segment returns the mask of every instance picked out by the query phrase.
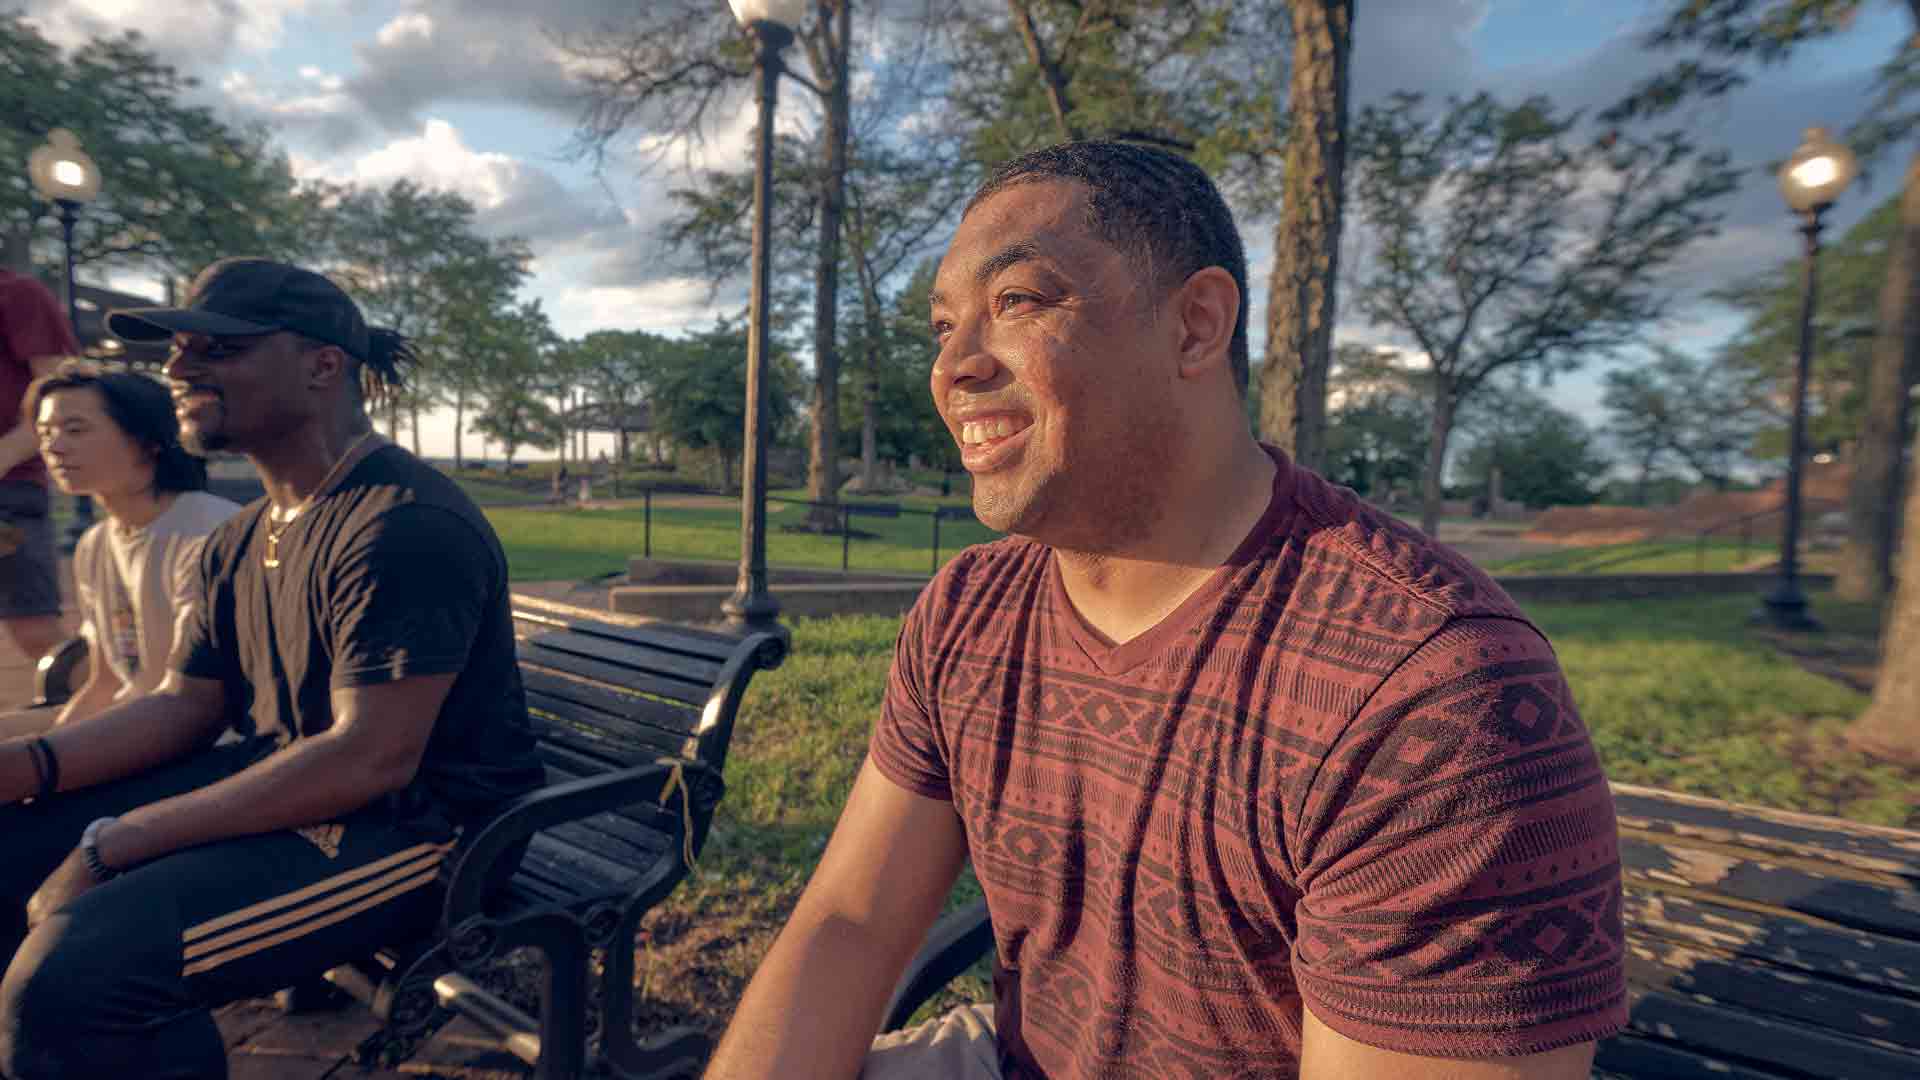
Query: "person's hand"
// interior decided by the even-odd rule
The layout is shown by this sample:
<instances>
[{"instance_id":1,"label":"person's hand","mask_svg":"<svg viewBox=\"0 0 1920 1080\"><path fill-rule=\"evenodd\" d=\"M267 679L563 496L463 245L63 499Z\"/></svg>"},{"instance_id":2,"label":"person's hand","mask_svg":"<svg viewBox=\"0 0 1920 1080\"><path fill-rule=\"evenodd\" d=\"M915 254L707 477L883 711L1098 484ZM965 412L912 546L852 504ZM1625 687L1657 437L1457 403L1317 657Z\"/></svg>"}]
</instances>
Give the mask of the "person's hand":
<instances>
[{"instance_id":1,"label":"person's hand","mask_svg":"<svg viewBox=\"0 0 1920 1080\"><path fill-rule=\"evenodd\" d=\"M75 900L99 884L86 865L80 850L76 847L62 863L44 881L28 902L26 912L29 929L34 929Z\"/></svg>"}]
</instances>

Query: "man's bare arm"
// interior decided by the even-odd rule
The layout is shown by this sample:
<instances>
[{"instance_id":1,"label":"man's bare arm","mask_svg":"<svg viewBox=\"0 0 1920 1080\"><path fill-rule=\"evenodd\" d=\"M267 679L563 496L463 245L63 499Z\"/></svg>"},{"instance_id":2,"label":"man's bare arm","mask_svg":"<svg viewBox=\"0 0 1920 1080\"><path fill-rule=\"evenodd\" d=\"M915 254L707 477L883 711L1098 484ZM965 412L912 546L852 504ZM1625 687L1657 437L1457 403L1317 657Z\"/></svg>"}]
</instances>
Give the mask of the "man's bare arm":
<instances>
[{"instance_id":1,"label":"man's bare arm","mask_svg":"<svg viewBox=\"0 0 1920 1080\"><path fill-rule=\"evenodd\" d=\"M6 418L12 422L0 438L0 475L36 456L39 452L38 437L33 425L15 416ZM51 373L63 359L57 356L33 356L28 361L32 377L38 379Z\"/></svg>"},{"instance_id":2,"label":"man's bare arm","mask_svg":"<svg viewBox=\"0 0 1920 1080\"><path fill-rule=\"evenodd\" d=\"M127 777L167 763L207 744L215 737L224 718L224 689L218 681L195 679L171 671L153 693L134 698L90 716L54 728L45 735L59 762L59 790L70 791ZM38 793L39 779L28 747L31 738L14 738L0 744L0 805L14 803Z\"/></svg>"},{"instance_id":3,"label":"man's bare arm","mask_svg":"<svg viewBox=\"0 0 1920 1080\"><path fill-rule=\"evenodd\" d=\"M332 697L334 722L326 732L302 739L246 769L215 784L133 810L100 833L98 847L102 861L115 868L138 864L183 848L221 840L335 820L411 783L455 675L413 676L374 686L335 689Z\"/></svg>"},{"instance_id":4,"label":"man's bare arm","mask_svg":"<svg viewBox=\"0 0 1920 1080\"><path fill-rule=\"evenodd\" d=\"M1303 1008L1302 1080L1344 1080L1348 1078L1392 1077L1396 1080L1588 1080L1596 1045L1589 1042L1529 1056L1477 1059L1441 1059L1405 1054L1352 1040L1325 1025L1310 1009Z\"/></svg>"},{"instance_id":5,"label":"man's bare arm","mask_svg":"<svg viewBox=\"0 0 1920 1080\"><path fill-rule=\"evenodd\" d=\"M965 855L965 836L952 804L911 794L883 776L870 761L864 764L830 842L795 911L754 976L705 1075L711 1080L805 1076L854 1078L861 1067L895 982L920 945L954 882Z\"/></svg>"},{"instance_id":6,"label":"man's bare arm","mask_svg":"<svg viewBox=\"0 0 1920 1080\"><path fill-rule=\"evenodd\" d=\"M60 707L25 708L0 716L0 739L40 735L58 725L69 723L95 715L112 705L118 688L118 681L102 663L92 664L88 680L79 691Z\"/></svg>"}]
</instances>

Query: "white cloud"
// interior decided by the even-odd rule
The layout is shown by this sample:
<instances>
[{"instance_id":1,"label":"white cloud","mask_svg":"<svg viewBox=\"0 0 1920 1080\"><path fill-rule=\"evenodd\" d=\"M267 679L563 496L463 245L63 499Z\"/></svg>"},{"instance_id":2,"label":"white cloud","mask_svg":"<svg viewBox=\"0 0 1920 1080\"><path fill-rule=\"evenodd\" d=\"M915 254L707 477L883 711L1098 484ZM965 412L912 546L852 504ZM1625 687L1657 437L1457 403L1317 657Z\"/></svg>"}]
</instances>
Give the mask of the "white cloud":
<instances>
[{"instance_id":1,"label":"white cloud","mask_svg":"<svg viewBox=\"0 0 1920 1080\"><path fill-rule=\"evenodd\" d=\"M428 188L458 192L473 202L482 211L502 204L519 180L523 166L507 154L476 151L467 146L454 126L441 119L428 119L418 135L397 139L356 159L342 168L336 165L329 169L330 178L380 186L402 179L410 179Z\"/></svg>"},{"instance_id":2,"label":"white cloud","mask_svg":"<svg viewBox=\"0 0 1920 1080\"><path fill-rule=\"evenodd\" d=\"M26 4L27 13L52 41L71 48L94 35L138 29L162 55L193 63L223 59L232 48L253 52L270 50L282 42L288 22L297 16L340 10L343 0L206 0L165 0L164 4L143 0L40 0Z\"/></svg>"},{"instance_id":3,"label":"white cloud","mask_svg":"<svg viewBox=\"0 0 1920 1080\"><path fill-rule=\"evenodd\" d=\"M381 47L392 48L429 40L433 36L434 22L430 15L423 12L409 12L396 17L384 25L377 33L376 40Z\"/></svg>"},{"instance_id":4,"label":"white cloud","mask_svg":"<svg viewBox=\"0 0 1920 1080\"><path fill-rule=\"evenodd\" d=\"M717 315L737 313L738 305L723 297L709 302L707 282L688 278L675 278L637 287L600 287L560 289L547 308L557 330L571 337L603 329L645 329L661 334L673 335L709 327Z\"/></svg>"}]
</instances>

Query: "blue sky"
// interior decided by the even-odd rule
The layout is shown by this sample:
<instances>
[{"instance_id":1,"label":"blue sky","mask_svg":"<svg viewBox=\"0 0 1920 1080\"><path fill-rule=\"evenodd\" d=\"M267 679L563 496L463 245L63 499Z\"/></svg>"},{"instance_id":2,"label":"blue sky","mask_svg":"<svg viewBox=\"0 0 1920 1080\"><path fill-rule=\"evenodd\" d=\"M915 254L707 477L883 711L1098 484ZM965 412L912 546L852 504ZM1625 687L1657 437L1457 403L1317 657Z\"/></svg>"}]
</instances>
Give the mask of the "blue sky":
<instances>
[{"instance_id":1,"label":"blue sky","mask_svg":"<svg viewBox=\"0 0 1920 1080\"><path fill-rule=\"evenodd\" d=\"M653 230L666 218L670 172L641 175L633 158L615 157L603 176L564 155L575 117L553 35L587 33L623 19L636 0L235 0L25 0L26 13L56 40L72 44L91 32L140 27L161 54L202 79L204 99L235 118L267 121L304 175L382 183L404 176L460 191L480 206L482 227L530 239L538 256L531 289L568 336L605 328L640 328L669 333L709 322L718 310L738 308L744 290L728 289L710 302L705 283L685 279L653 257ZM1438 96L1487 90L1511 98L1542 91L1562 105L1602 107L1661 63L1636 37L1668 4L1653 0L1367 0L1356 19L1354 101L1359 106L1402 88ZM1727 147L1754 170L1728 206L1727 227L1673 276L1679 302L1661 336L1684 349L1707 351L1735 327L1730 317L1686 292L1791 258L1798 243L1764 164L1787 155L1810 123L1844 129L1865 108L1873 69L1910 28L1905 4L1876 0L1845 37L1759 75L1752 87L1727 101L1690 110L1683 119L1700 142ZM722 166L744 161L751 119L744 95L721 114L695 160ZM1597 368L1559 381L1549 391L1555 402L1597 420ZM1831 217L1840 230L1893 192L1891 167L1872 189L1852 191ZM1271 244L1263 225L1249 224L1257 328ZM427 453L449 453L451 424L442 418L425 427ZM1394 344L1372 328L1343 320L1341 340ZM723 0L714 0L715 20L728 19Z\"/></svg>"}]
</instances>

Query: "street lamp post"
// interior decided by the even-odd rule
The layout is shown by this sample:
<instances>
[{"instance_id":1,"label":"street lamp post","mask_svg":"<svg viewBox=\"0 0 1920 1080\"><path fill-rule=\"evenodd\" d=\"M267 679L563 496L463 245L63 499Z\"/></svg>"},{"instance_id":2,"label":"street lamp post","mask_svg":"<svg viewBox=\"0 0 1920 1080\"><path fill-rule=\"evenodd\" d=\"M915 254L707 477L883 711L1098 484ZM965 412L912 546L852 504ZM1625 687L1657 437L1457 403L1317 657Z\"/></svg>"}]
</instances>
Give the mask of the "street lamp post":
<instances>
[{"instance_id":1,"label":"street lamp post","mask_svg":"<svg viewBox=\"0 0 1920 1080\"><path fill-rule=\"evenodd\" d=\"M80 336L74 266L74 228L81 210L99 194L101 179L98 169L71 132L57 127L48 133L47 141L29 155L29 176L36 191L57 208L63 236L65 294L70 324L77 343ZM93 518L91 500L82 494L74 499L75 519L63 544L65 550L72 551Z\"/></svg>"},{"instance_id":2,"label":"street lamp post","mask_svg":"<svg viewBox=\"0 0 1920 1080\"><path fill-rule=\"evenodd\" d=\"M1823 215L1852 180L1857 166L1853 155L1842 145L1831 140L1824 128L1814 127L1806 130L1801 144L1781 168L1778 179L1788 207L1803 219L1799 231L1804 238L1803 294L1789 442L1789 456L1779 578L1774 590L1764 598L1762 616L1779 629L1795 631L1818 630L1820 625L1807 611L1807 601L1798 578L1798 545L1801 522L1801 490L1806 438L1806 398L1812 359L1813 320L1817 298L1817 273Z\"/></svg>"},{"instance_id":3,"label":"street lamp post","mask_svg":"<svg viewBox=\"0 0 1920 1080\"><path fill-rule=\"evenodd\" d=\"M766 565L766 369L769 328L769 258L772 168L772 131L778 79L783 70L782 51L792 42L806 8L806 0L729 0L737 20L753 35L755 46L755 92L758 109L751 260L750 320L748 334L742 506L742 541L737 588L721 607L729 622L737 631L781 630L777 622L778 604L768 589Z\"/></svg>"}]
</instances>

